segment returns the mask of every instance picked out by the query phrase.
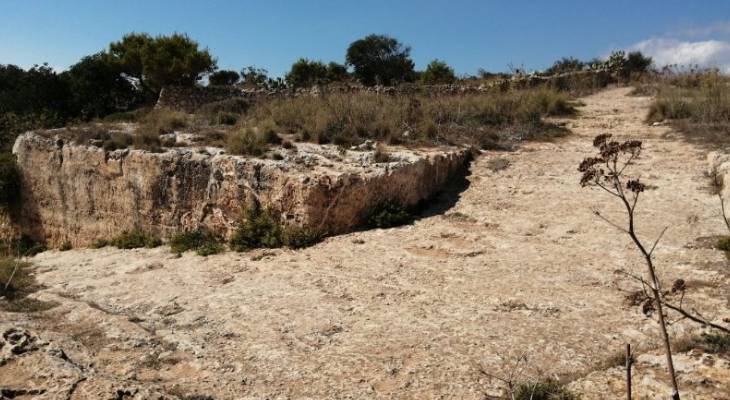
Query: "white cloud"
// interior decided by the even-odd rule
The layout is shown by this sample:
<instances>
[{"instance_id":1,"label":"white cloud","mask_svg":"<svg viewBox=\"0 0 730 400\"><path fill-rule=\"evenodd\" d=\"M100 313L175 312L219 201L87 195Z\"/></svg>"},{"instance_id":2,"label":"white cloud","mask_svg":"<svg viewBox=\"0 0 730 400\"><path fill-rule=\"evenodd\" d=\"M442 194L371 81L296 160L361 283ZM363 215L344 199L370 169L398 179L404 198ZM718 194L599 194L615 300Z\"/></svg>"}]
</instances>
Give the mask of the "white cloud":
<instances>
[{"instance_id":1,"label":"white cloud","mask_svg":"<svg viewBox=\"0 0 730 400\"><path fill-rule=\"evenodd\" d=\"M664 38L652 38L638 43L630 47L629 50L638 50L645 54L652 57L656 66L661 67L667 65L691 66L696 65L703 67L716 67L725 73L730 73L730 43L725 41L717 40L693 41L684 41L676 39Z\"/></svg>"}]
</instances>

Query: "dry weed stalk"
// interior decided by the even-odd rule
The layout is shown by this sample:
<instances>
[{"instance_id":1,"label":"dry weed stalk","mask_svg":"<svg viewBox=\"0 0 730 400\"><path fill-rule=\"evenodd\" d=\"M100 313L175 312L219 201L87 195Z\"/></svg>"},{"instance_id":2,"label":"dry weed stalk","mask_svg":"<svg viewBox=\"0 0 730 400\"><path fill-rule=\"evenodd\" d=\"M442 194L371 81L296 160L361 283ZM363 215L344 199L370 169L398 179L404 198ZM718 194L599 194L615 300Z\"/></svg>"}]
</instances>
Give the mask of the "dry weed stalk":
<instances>
[{"instance_id":1,"label":"dry weed stalk","mask_svg":"<svg viewBox=\"0 0 730 400\"><path fill-rule=\"evenodd\" d=\"M642 149L642 142L633 140L621 143L611 140L611 134L602 134L595 138L593 144L598 150L598 156L585 158L579 166L579 171L583 174L580 182L583 187L588 186L600 188L621 201L625 208L628 216L628 227L624 228L618 224L602 216L599 211L594 211L597 216L629 236L643 256L647 266L649 281L641 280L651 291L656 308L667 360L667 366L672 384L672 399L679 400L680 396L672 356L670 340L664 315L660 283L658 279L652 257L657 245L667 229L665 227L649 249L637 236L635 230L635 211L640 195L645 189L645 185L638 179L625 178L624 172L640 154Z\"/></svg>"}]
</instances>

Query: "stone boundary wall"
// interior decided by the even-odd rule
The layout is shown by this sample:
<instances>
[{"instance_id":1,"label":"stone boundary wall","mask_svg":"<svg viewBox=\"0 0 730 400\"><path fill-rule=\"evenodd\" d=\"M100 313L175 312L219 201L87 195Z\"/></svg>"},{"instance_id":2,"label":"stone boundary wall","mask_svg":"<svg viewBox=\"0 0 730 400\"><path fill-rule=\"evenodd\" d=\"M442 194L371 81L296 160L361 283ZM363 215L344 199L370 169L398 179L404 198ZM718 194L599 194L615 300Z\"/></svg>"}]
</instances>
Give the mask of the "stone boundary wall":
<instances>
[{"instance_id":1,"label":"stone boundary wall","mask_svg":"<svg viewBox=\"0 0 730 400\"><path fill-rule=\"evenodd\" d=\"M514 89L523 89L546 85L558 88L564 87L569 84L571 80L581 79L591 82L585 82L599 87L618 81L616 76L606 69L596 71L582 71L550 76L530 75L509 79L493 81L487 84L473 85L458 84L446 85L428 85L406 84L393 87L376 86L368 87L356 84L332 84L303 89L285 89L277 90L255 89L245 89L238 87L166 87L160 93L156 107L163 107L193 113L206 104L236 98L248 99L252 101L258 101L274 98L323 95L330 93L351 93L366 92L396 95L401 94L415 94L438 95L480 93L484 93Z\"/></svg>"}]
</instances>

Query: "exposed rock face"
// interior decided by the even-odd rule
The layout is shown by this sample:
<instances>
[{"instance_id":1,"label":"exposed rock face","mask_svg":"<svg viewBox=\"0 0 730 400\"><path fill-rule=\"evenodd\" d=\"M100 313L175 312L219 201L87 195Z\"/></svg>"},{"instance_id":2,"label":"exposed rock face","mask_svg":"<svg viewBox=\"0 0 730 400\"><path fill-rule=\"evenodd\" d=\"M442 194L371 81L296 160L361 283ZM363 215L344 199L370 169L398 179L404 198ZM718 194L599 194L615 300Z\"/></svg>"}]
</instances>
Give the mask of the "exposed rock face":
<instances>
[{"instance_id":1,"label":"exposed rock face","mask_svg":"<svg viewBox=\"0 0 730 400\"><path fill-rule=\"evenodd\" d=\"M228 238L235 229L244 207L255 203L281 213L284 223L315 228L329 234L348 232L362 224L370 209L380 202L391 201L406 205L414 205L434 194L452 177L461 171L470 155L466 149L434 150L403 150L390 154L394 162L374 163L372 152L348 151L342 154L332 147L298 143L296 151L289 151L279 161L227 155L219 149L176 148L157 154L139 150L120 150L109 152L97 147L72 145L48 134L41 135L30 132L19 136L14 147L23 181L23 204L19 223L26 234L55 246L67 241L76 246L84 246L99 238L107 238L135 228L156 233L164 237L183 230L206 227Z\"/></svg>"}]
</instances>

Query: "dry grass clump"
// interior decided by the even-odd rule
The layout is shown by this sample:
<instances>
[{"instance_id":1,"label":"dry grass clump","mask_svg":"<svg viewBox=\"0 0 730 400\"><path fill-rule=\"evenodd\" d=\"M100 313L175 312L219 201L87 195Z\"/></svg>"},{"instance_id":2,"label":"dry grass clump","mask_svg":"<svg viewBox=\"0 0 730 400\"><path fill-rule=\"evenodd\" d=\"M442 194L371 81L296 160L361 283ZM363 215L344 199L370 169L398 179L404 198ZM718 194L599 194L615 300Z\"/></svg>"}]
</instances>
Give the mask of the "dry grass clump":
<instances>
[{"instance_id":1,"label":"dry grass clump","mask_svg":"<svg viewBox=\"0 0 730 400\"><path fill-rule=\"evenodd\" d=\"M21 296L25 291L26 293L35 282L30 272L30 263L11 258L0 258L0 297L14 298Z\"/></svg>"},{"instance_id":2,"label":"dry grass clump","mask_svg":"<svg viewBox=\"0 0 730 400\"><path fill-rule=\"evenodd\" d=\"M190 117L186 114L181 112L163 108L152 110L142 118L133 136L133 144L135 148L155 152L160 152L163 146L174 146L174 142L164 142L159 135L169 134L173 133L177 130L187 127L190 123Z\"/></svg>"},{"instance_id":3,"label":"dry grass clump","mask_svg":"<svg viewBox=\"0 0 730 400\"><path fill-rule=\"evenodd\" d=\"M272 128L268 127L255 128L247 127L230 133L229 132L226 144L226 148L229 153L236 155L249 155L259 157L264 155L269 149L271 144L281 144L281 139Z\"/></svg>"},{"instance_id":4,"label":"dry grass clump","mask_svg":"<svg viewBox=\"0 0 730 400\"><path fill-rule=\"evenodd\" d=\"M647 122L651 123L669 120L679 129L691 138L710 144L725 144L730 143L730 78L713 71L702 73L690 73L668 78L658 84L656 98L647 115Z\"/></svg>"},{"instance_id":5,"label":"dry grass clump","mask_svg":"<svg viewBox=\"0 0 730 400\"><path fill-rule=\"evenodd\" d=\"M430 145L435 144L455 144L466 143L492 147L501 140L535 138L552 135L559 131L543 122L542 117L558 115L569 115L575 112L567 94L545 87L506 93L445 95L431 96L424 94L400 95L393 96L375 93L339 93L316 97L303 97L276 99L255 105L240 123L244 126L258 126L262 124L272 124L277 131L294 134L301 140L322 143L332 143L343 146L357 144L369 139L388 142Z\"/></svg>"},{"instance_id":6,"label":"dry grass clump","mask_svg":"<svg viewBox=\"0 0 730 400\"><path fill-rule=\"evenodd\" d=\"M92 243L91 247L96 249L108 246L113 246L121 249L152 248L160 246L162 243L161 239L153 234L136 229L138 230L126 231L111 239L97 239Z\"/></svg>"}]
</instances>

